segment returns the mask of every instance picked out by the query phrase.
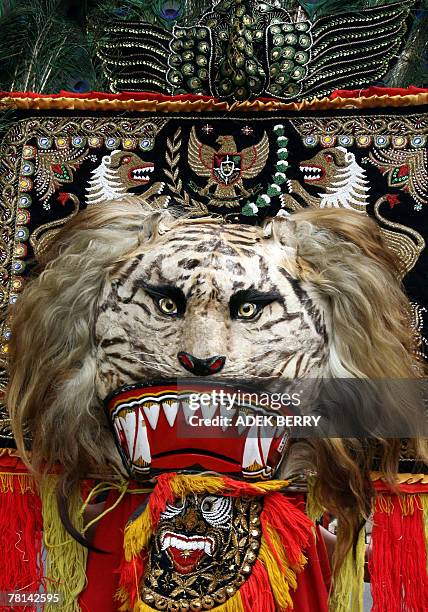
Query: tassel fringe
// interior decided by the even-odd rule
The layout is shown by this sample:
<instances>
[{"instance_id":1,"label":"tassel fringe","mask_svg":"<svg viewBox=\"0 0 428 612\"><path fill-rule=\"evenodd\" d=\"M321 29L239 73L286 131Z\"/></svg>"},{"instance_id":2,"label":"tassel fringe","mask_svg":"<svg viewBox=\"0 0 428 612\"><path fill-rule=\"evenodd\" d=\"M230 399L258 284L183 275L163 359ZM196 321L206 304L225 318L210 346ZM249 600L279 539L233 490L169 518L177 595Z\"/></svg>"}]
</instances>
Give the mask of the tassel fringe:
<instances>
[{"instance_id":1,"label":"tassel fringe","mask_svg":"<svg viewBox=\"0 0 428 612\"><path fill-rule=\"evenodd\" d=\"M420 495L405 495L399 496L382 494L376 499L374 516L372 556L369 563L373 601L373 612L402 612L419 612L425 609L428 599L428 587L426 538L426 523L423 510L428 502L422 501Z\"/></svg>"},{"instance_id":2,"label":"tassel fringe","mask_svg":"<svg viewBox=\"0 0 428 612\"><path fill-rule=\"evenodd\" d=\"M47 550L47 592L61 592L63 596L62 610L69 612L80 612L80 606L78 602L78 597L86 585L86 571L87 549L73 539L65 530L60 518L55 494L56 482L56 476L46 476L41 483L40 491L42 500L44 531L44 543ZM71 519L78 530L83 531L83 517L80 511L82 504L81 496L77 494L70 502L69 510ZM46 610L50 609L54 612L58 607L53 606L46 606Z\"/></svg>"},{"instance_id":3,"label":"tassel fringe","mask_svg":"<svg viewBox=\"0 0 428 612\"><path fill-rule=\"evenodd\" d=\"M36 492L33 478L27 473L5 472L0 474L0 591L7 592L18 590L23 590L37 592L44 584L43 576L44 572L41 552L42 548L42 512L40 499Z\"/></svg>"},{"instance_id":4,"label":"tassel fringe","mask_svg":"<svg viewBox=\"0 0 428 612\"><path fill-rule=\"evenodd\" d=\"M295 589L297 585L296 576L294 572L288 567L286 560L281 550L275 550L275 555L272 543L272 539L269 543L263 536L258 558L265 568L269 578L269 582L275 602L280 611L286 610L293 607L293 604L290 592L290 586ZM278 565L278 558L280 562Z\"/></svg>"},{"instance_id":5,"label":"tassel fringe","mask_svg":"<svg viewBox=\"0 0 428 612\"><path fill-rule=\"evenodd\" d=\"M329 606L330 612L363 612L364 576L365 552L365 530L363 526L359 533L355 553L353 547L351 546L339 570L335 581L333 594L330 599Z\"/></svg>"},{"instance_id":6,"label":"tassel fringe","mask_svg":"<svg viewBox=\"0 0 428 612\"><path fill-rule=\"evenodd\" d=\"M252 571L251 576L243 585L240 590L242 600L245 611L262 612L276 612L276 607L266 568L258 559L254 565Z\"/></svg>"}]
</instances>

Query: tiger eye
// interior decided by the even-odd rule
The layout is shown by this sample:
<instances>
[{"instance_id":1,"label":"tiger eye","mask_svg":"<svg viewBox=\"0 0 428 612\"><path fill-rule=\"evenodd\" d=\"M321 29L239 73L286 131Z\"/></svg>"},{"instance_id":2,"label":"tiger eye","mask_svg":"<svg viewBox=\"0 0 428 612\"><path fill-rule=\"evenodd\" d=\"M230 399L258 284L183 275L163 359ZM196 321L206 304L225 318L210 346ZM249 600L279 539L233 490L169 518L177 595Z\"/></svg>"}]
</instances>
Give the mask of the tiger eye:
<instances>
[{"instance_id":1,"label":"tiger eye","mask_svg":"<svg viewBox=\"0 0 428 612\"><path fill-rule=\"evenodd\" d=\"M238 313L241 318L250 318L254 316L257 312L257 306L253 303L248 302L244 303L239 306Z\"/></svg>"},{"instance_id":2,"label":"tiger eye","mask_svg":"<svg viewBox=\"0 0 428 612\"><path fill-rule=\"evenodd\" d=\"M176 303L170 298L164 297L166 298L161 298L158 303L161 311L166 314L171 315L177 314L178 310Z\"/></svg>"}]
</instances>

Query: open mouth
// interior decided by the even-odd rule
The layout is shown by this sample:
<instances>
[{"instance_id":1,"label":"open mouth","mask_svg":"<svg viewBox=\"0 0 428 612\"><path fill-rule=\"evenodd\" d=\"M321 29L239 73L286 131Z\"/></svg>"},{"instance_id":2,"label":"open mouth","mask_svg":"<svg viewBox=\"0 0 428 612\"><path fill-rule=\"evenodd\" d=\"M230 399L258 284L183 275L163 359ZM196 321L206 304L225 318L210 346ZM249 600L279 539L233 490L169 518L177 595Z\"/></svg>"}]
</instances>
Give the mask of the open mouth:
<instances>
[{"instance_id":1,"label":"open mouth","mask_svg":"<svg viewBox=\"0 0 428 612\"><path fill-rule=\"evenodd\" d=\"M192 536L187 536L172 532L166 532L160 537L161 550L167 552L173 563L176 570L182 574L188 574L195 570L199 562L204 555L212 556L215 548L215 543L212 537Z\"/></svg>"},{"instance_id":2,"label":"open mouth","mask_svg":"<svg viewBox=\"0 0 428 612\"><path fill-rule=\"evenodd\" d=\"M139 480L150 477L162 471L180 470L197 471L209 470L249 478L272 478L288 440L288 434L283 427L274 424L277 414L257 405L257 397L253 403L242 401L232 403L225 392L223 400L198 405L194 398L195 394L205 393L213 387L192 381L192 388L177 385L177 380L174 385L164 384L126 387L117 391L106 400L106 408L119 450L130 474ZM260 425L254 424L254 418L259 418ZM226 390L232 394L233 388Z\"/></svg>"},{"instance_id":3,"label":"open mouth","mask_svg":"<svg viewBox=\"0 0 428 612\"><path fill-rule=\"evenodd\" d=\"M135 167L131 168L128 173L128 178L133 181L143 184L150 182L150 176L148 175L154 171L154 164L147 162L148 163Z\"/></svg>"},{"instance_id":4,"label":"open mouth","mask_svg":"<svg viewBox=\"0 0 428 612\"><path fill-rule=\"evenodd\" d=\"M320 166L312 165L305 165L301 164L300 169L304 175L303 177L305 181L314 182L318 181L324 178L325 174L324 170Z\"/></svg>"}]
</instances>

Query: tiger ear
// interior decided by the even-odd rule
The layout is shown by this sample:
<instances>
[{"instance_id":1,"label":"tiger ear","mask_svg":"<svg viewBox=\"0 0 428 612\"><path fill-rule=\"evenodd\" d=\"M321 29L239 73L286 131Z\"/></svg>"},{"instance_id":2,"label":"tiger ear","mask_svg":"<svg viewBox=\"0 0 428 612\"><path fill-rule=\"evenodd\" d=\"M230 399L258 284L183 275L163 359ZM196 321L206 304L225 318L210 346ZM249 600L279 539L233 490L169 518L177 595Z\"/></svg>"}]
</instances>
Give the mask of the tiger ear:
<instances>
[{"instance_id":1,"label":"tiger ear","mask_svg":"<svg viewBox=\"0 0 428 612\"><path fill-rule=\"evenodd\" d=\"M130 240L134 241L137 236L140 243L144 243L168 230L175 219L167 210L149 203L140 198L125 197L117 200L106 201L99 205L93 205L82 211L72 215L64 225L50 234L43 234L43 248L38 249L37 258L42 268L50 261L54 259L71 244L75 241L73 236L86 234L89 241L93 239L108 243L111 238L109 234L119 232L123 234L124 242Z\"/></svg>"},{"instance_id":2,"label":"tiger ear","mask_svg":"<svg viewBox=\"0 0 428 612\"><path fill-rule=\"evenodd\" d=\"M392 272L397 278L401 278L401 263L383 241L380 227L374 220L367 216L357 212L345 209L336 209L327 208L323 209L308 209L294 213L287 217L281 217L273 220L273 231L279 238L280 242L286 246L297 246L295 241L300 242L299 237L306 226L311 225L322 234L332 234L345 243L356 246L362 254Z\"/></svg>"}]
</instances>

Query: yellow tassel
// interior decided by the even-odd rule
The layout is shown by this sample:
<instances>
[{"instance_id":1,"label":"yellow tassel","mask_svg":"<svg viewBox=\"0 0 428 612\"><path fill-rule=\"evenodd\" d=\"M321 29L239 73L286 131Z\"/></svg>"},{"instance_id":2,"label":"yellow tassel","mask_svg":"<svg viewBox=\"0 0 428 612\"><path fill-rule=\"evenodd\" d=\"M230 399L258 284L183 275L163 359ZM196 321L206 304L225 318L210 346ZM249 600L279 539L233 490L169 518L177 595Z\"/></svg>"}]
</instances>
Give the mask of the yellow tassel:
<instances>
[{"instance_id":1,"label":"yellow tassel","mask_svg":"<svg viewBox=\"0 0 428 612\"><path fill-rule=\"evenodd\" d=\"M132 522L126 525L124 536L124 552L126 561L131 561L133 557L139 554L144 548L148 547L149 541L152 535L152 528L149 505L147 505L144 511Z\"/></svg>"},{"instance_id":2,"label":"yellow tassel","mask_svg":"<svg viewBox=\"0 0 428 612\"><path fill-rule=\"evenodd\" d=\"M229 599L225 603L219 605L211 609L215 612L245 612L239 591ZM153 612L155 609L149 606L140 600L136 602L132 612Z\"/></svg>"},{"instance_id":3,"label":"yellow tassel","mask_svg":"<svg viewBox=\"0 0 428 612\"><path fill-rule=\"evenodd\" d=\"M420 498L423 514L424 529L426 545L427 555L427 574L428 572L428 494L422 494L421 493Z\"/></svg>"},{"instance_id":4,"label":"yellow tassel","mask_svg":"<svg viewBox=\"0 0 428 612\"><path fill-rule=\"evenodd\" d=\"M178 475L171 480L170 486L173 493L176 498L183 498L191 493L201 494L212 493L210 494L222 493L226 495L232 491L221 477L211 476ZM265 482L247 483L253 489L254 495L267 493L274 491L278 491L289 486L290 481L280 480L274 480Z\"/></svg>"},{"instance_id":5,"label":"yellow tassel","mask_svg":"<svg viewBox=\"0 0 428 612\"><path fill-rule=\"evenodd\" d=\"M203 476L181 475L172 479L170 485L173 493L175 497L180 499L185 497L190 493L200 494L209 493L213 494L222 492L225 488L224 483L221 478L212 476Z\"/></svg>"},{"instance_id":6,"label":"yellow tassel","mask_svg":"<svg viewBox=\"0 0 428 612\"><path fill-rule=\"evenodd\" d=\"M120 606L119 608L119 612L128 612L131 608L131 606L128 592L122 587L120 587L116 592L114 599L117 601ZM138 601L142 601L139 598Z\"/></svg>"},{"instance_id":7,"label":"yellow tassel","mask_svg":"<svg viewBox=\"0 0 428 612\"><path fill-rule=\"evenodd\" d=\"M270 530L269 537L282 566L279 566L277 559L274 555L270 546L264 536L262 537L258 560L265 566L274 598L279 610L285 610L288 608L293 608L293 602L290 593L290 585L294 590L297 586L296 574L288 565L284 552L278 537L273 530Z\"/></svg>"},{"instance_id":8,"label":"yellow tassel","mask_svg":"<svg viewBox=\"0 0 428 612\"><path fill-rule=\"evenodd\" d=\"M324 509L319 500L316 494L316 476L307 476L307 487L306 510L306 514L314 523L321 518L324 512Z\"/></svg>"},{"instance_id":9,"label":"yellow tassel","mask_svg":"<svg viewBox=\"0 0 428 612\"><path fill-rule=\"evenodd\" d=\"M80 612L78 597L86 585L86 571L87 549L73 539L66 531L61 521L57 505L55 492L56 484L56 477L49 475L43 479L40 488L44 529L44 542L47 552L46 570L47 576L47 588L49 593L61 592L63 596L62 605L47 605L46 610L69 612ZM71 520L80 532L83 528L83 515L79 512L82 502L80 495L76 495L69 501L69 511Z\"/></svg>"},{"instance_id":10,"label":"yellow tassel","mask_svg":"<svg viewBox=\"0 0 428 612\"><path fill-rule=\"evenodd\" d=\"M353 546L349 549L337 575L334 586L334 590L329 603L329 612L363 612L364 575L365 553L365 530L364 526L360 531L357 542L354 561Z\"/></svg>"},{"instance_id":11,"label":"yellow tassel","mask_svg":"<svg viewBox=\"0 0 428 612\"><path fill-rule=\"evenodd\" d=\"M393 511L393 504L390 495L386 495L380 494L375 498L375 506L374 511L376 511L376 505L381 513L382 512L389 514Z\"/></svg>"},{"instance_id":12,"label":"yellow tassel","mask_svg":"<svg viewBox=\"0 0 428 612\"><path fill-rule=\"evenodd\" d=\"M413 515L415 510L415 504L418 509L422 509L419 503L420 501L420 497L416 495L409 494L407 495L403 495L398 498L400 506L403 516Z\"/></svg>"}]
</instances>

